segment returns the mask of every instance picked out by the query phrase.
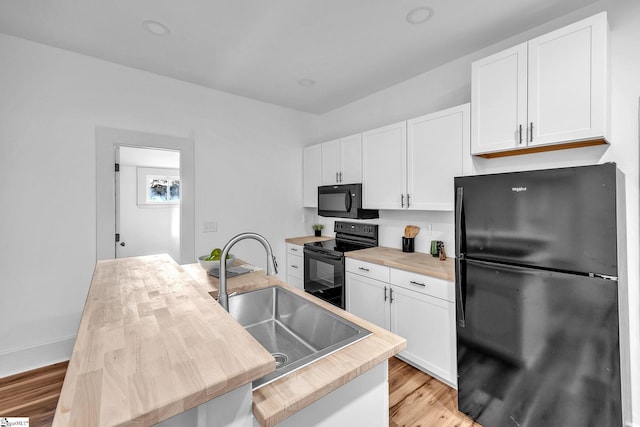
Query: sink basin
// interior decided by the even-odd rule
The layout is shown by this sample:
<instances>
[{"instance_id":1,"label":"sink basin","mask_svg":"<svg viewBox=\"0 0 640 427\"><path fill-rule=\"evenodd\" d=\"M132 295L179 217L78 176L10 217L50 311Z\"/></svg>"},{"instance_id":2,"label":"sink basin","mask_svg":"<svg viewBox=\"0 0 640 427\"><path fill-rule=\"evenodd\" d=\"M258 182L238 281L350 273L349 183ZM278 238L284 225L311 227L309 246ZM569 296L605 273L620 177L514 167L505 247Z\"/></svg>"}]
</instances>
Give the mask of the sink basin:
<instances>
[{"instance_id":1,"label":"sink basin","mask_svg":"<svg viewBox=\"0 0 640 427\"><path fill-rule=\"evenodd\" d=\"M308 364L368 336L371 332L353 323L334 314L328 310L279 286L274 286L229 297L229 313L264 347L276 358L276 371L254 381L252 385L255 389Z\"/></svg>"}]
</instances>

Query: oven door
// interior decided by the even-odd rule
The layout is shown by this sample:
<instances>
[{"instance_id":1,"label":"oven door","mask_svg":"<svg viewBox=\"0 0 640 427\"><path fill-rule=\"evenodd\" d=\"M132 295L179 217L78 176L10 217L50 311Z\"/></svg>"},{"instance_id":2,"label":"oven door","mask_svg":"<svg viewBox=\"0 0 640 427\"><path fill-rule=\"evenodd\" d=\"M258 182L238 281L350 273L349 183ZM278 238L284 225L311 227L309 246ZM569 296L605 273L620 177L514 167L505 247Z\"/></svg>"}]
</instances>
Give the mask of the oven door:
<instances>
[{"instance_id":1,"label":"oven door","mask_svg":"<svg viewBox=\"0 0 640 427\"><path fill-rule=\"evenodd\" d=\"M305 291L332 304L344 309L344 257L327 254L318 252L304 248L304 287Z\"/></svg>"}]
</instances>

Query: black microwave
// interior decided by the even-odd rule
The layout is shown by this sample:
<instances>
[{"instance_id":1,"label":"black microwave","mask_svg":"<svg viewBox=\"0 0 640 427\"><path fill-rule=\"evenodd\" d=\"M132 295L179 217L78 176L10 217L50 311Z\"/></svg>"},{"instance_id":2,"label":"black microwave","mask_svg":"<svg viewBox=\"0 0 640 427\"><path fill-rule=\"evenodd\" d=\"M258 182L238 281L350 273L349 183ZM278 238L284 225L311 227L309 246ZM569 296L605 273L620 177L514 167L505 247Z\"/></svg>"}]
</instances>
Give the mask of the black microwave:
<instances>
[{"instance_id":1,"label":"black microwave","mask_svg":"<svg viewBox=\"0 0 640 427\"><path fill-rule=\"evenodd\" d=\"M330 185L318 187L318 216L358 219L370 219L379 218L379 214L378 210L366 209L362 209L362 183L356 184Z\"/></svg>"}]
</instances>

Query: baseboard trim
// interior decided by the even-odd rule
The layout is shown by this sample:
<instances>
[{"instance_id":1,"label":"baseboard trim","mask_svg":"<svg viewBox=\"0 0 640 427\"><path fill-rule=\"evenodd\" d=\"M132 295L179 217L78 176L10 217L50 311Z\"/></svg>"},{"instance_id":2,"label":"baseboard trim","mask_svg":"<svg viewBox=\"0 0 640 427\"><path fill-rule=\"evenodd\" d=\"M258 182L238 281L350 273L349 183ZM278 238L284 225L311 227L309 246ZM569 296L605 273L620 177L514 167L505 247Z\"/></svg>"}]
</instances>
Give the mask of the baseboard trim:
<instances>
[{"instance_id":1,"label":"baseboard trim","mask_svg":"<svg viewBox=\"0 0 640 427\"><path fill-rule=\"evenodd\" d=\"M75 336L70 336L42 344L10 350L0 353L0 378L35 369L70 359L75 340Z\"/></svg>"}]
</instances>

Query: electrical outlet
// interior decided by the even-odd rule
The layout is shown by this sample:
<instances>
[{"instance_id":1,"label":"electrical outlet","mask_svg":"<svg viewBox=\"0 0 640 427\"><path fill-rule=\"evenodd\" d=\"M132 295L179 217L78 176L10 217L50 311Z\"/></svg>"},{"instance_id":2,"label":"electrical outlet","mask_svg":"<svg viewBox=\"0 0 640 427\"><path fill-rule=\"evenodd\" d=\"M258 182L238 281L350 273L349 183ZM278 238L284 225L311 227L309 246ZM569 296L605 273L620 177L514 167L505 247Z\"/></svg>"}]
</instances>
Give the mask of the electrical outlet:
<instances>
[{"instance_id":1,"label":"electrical outlet","mask_svg":"<svg viewBox=\"0 0 640 427\"><path fill-rule=\"evenodd\" d=\"M204 222L203 225L203 232L207 233L208 232L217 232L217 222L213 221L208 221L210 222Z\"/></svg>"},{"instance_id":2,"label":"electrical outlet","mask_svg":"<svg viewBox=\"0 0 640 427\"><path fill-rule=\"evenodd\" d=\"M426 225L426 230L425 230L427 235L432 235L433 233L432 225L433 224L429 223L427 224Z\"/></svg>"}]
</instances>

